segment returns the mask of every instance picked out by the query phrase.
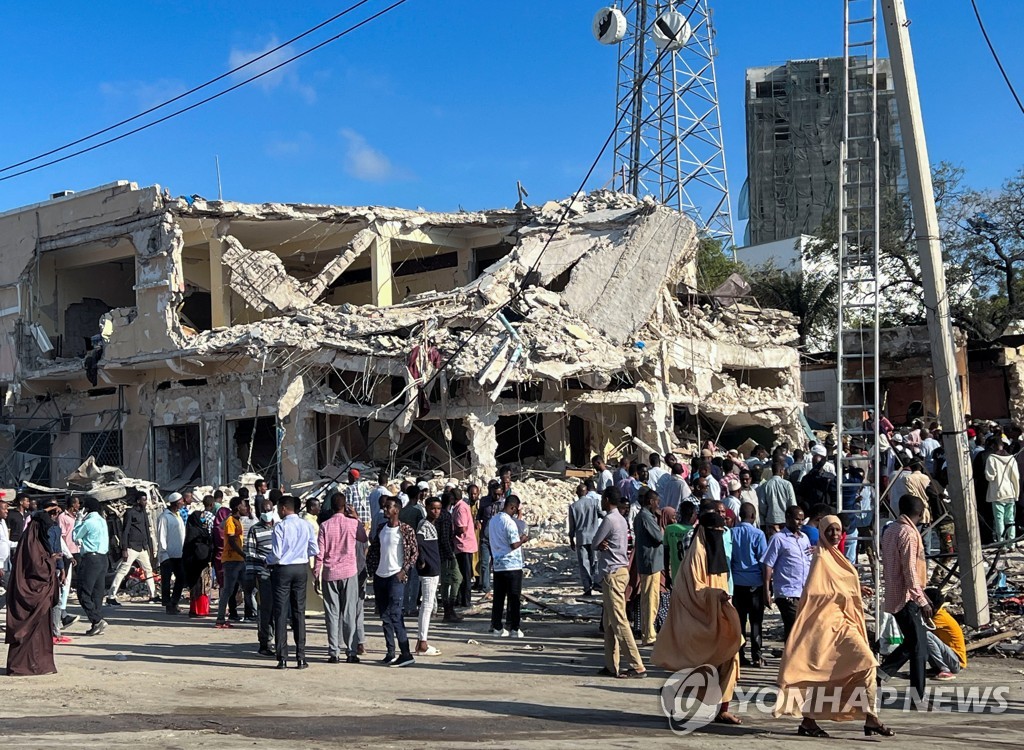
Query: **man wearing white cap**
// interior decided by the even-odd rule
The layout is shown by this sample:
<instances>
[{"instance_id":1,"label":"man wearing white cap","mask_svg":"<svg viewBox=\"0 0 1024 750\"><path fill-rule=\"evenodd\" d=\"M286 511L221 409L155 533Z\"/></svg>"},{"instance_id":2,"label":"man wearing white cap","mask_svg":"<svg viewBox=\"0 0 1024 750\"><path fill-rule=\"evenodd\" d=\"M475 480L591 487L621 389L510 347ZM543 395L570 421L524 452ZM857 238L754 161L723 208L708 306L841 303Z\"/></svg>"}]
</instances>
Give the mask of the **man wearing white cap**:
<instances>
[{"instance_id":1,"label":"man wearing white cap","mask_svg":"<svg viewBox=\"0 0 1024 750\"><path fill-rule=\"evenodd\" d=\"M178 608L185 579L183 560L183 548L185 529L179 513L184 500L180 493L175 492L168 496L166 508L157 520L157 551L161 574L161 601L168 614L178 614ZM171 579L172 575L174 579L173 594L171 588Z\"/></svg>"}]
</instances>

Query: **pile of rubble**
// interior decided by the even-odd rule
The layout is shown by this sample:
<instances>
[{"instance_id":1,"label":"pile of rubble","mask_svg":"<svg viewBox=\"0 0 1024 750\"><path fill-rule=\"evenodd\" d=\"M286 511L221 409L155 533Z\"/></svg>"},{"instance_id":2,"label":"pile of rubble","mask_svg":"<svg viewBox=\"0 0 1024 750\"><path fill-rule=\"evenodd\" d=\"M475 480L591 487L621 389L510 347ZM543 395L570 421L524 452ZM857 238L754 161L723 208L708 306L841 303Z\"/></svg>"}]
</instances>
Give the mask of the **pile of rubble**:
<instances>
[{"instance_id":1,"label":"pile of rubble","mask_svg":"<svg viewBox=\"0 0 1024 750\"><path fill-rule=\"evenodd\" d=\"M684 335L696 338L706 338L753 348L794 344L799 338L796 330L797 318L789 312L737 303L722 307L714 307L710 305L692 305L681 318L680 322Z\"/></svg>"}]
</instances>

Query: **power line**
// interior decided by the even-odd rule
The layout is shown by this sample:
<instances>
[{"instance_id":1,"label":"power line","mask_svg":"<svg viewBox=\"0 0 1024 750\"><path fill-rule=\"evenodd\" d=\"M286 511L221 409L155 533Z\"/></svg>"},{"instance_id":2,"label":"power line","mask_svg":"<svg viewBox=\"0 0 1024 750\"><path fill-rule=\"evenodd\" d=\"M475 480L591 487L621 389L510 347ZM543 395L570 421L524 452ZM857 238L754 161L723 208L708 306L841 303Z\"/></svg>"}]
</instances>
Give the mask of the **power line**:
<instances>
[{"instance_id":1,"label":"power line","mask_svg":"<svg viewBox=\"0 0 1024 750\"><path fill-rule=\"evenodd\" d=\"M130 123L208 87L276 53L339 19L369 2L371 0L361 0L355 4L298 35L230 70L190 89L185 92L107 127L22 161L0 168L0 173L9 171L75 146Z\"/></svg>"},{"instance_id":2,"label":"power line","mask_svg":"<svg viewBox=\"0 0 1024 750\"><path fill-rule=\"evenodd\" d=\"M190 105L174 111L160 118L88 147L74 151L64 156L0 177L1 182L57 164L121 140L204 105L275 71L353 32L406 3L409 0L398 0L360 22L298 54L287 59L230 87Z\"/></svg>"},{"instance_id":3,"label":"power line","mask_svg":"<svg viewBox=\"0 0 1024 750\"><path fill-rule=\"evenodd\" d=\"M1002 76L1019 108L1024 114L1024 104L1018 95L1006 71L994 46L988 34L980 13L976 0L970 0L972 5L977 22L987 45L997 65Z\"/></svg>"}]
</instances>

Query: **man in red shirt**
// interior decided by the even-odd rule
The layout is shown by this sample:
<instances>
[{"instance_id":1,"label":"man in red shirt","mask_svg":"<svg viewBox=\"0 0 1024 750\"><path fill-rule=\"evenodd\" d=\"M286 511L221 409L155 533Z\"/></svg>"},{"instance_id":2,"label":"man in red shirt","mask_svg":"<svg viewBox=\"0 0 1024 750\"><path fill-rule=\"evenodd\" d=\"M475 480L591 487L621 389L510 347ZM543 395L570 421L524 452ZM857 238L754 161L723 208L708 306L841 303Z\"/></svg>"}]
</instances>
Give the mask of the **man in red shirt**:
<instances>
[{"instance_id":1,"label":"man in red shirt","mask_svg":"<svg viewBox=\"0 0 1024 750\"><path fill-rule=\"evenodd\" d=\"M472 587L473 577L473 556L478 550L478 543L475 532L472 510L462 497L461 491L457 488L453 488L452 493L455 498L452 513L455 535L455 547L456 557L463 579L458 602L459 606L468 607L471 603L470 591Z\"/></svg>"}]
</instances>

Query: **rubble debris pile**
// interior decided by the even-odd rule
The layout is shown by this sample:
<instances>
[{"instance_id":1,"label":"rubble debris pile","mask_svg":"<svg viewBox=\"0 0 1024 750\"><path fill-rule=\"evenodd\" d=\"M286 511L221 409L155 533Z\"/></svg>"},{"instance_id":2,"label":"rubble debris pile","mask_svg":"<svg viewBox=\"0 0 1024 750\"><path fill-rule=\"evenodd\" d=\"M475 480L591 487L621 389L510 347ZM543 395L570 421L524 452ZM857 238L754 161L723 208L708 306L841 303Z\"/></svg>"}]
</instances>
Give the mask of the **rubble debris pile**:
<instances>
[{"instance_id":1,"label":"rubble debris pile","mask_svg":"<svg viewBox=\"0 0 1024 750\"><path fill-rule=\"evenodd\" d=\"M449 213L392 209L175 199L157 186L142 189L125 181L0 216L0 248L8 259L0 277L0 341L11 341L0 360L5 403L20 429L50 432L50 454L36 456L57 477L73 469L97 429L120 435L106 463L118 463L159 484L223 485L247 471L288 486L309 483L324 466L345 466L353 459L386 466L412 461L420 471L442 468L463 478L491 478L500 462L561 466L587 464L592 454L614 452L626 432L662 452L690 439L699 419L733 429L761 426L789 439L799 438L801 398L794 319L730 300L679 294L696 281L697 230L691 219L657 203L607 191L531 208ZM101 301L93 345L86 357L65 355L62 306L87 297ZM118 264L84 289L79 268ZM64 426L38 411L39 398L53 402ZM31 308L17 300L39 299Z\"/></svg>"}]
</instances>

